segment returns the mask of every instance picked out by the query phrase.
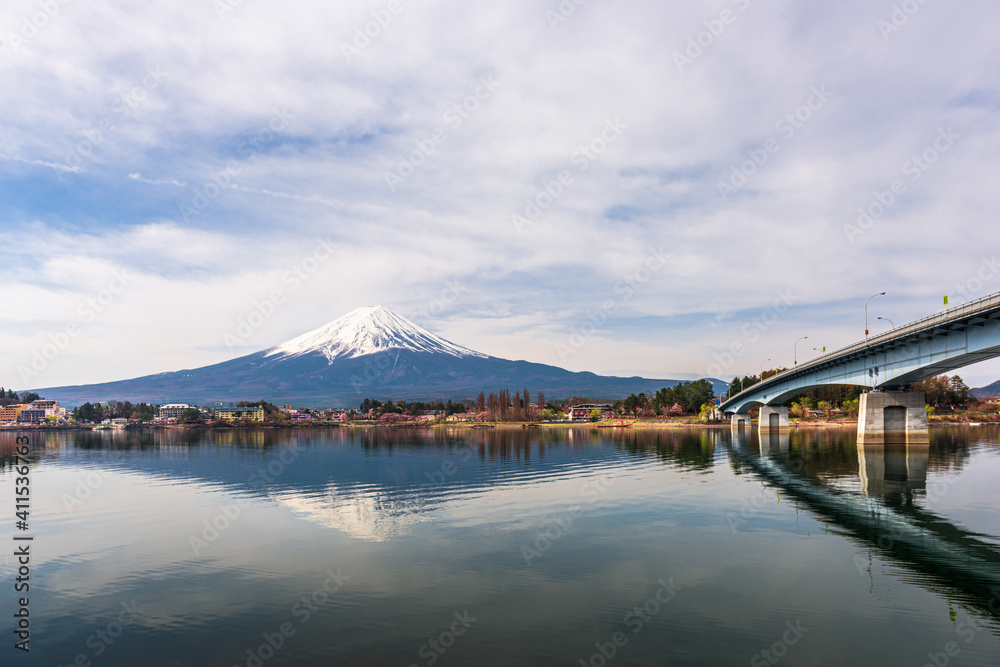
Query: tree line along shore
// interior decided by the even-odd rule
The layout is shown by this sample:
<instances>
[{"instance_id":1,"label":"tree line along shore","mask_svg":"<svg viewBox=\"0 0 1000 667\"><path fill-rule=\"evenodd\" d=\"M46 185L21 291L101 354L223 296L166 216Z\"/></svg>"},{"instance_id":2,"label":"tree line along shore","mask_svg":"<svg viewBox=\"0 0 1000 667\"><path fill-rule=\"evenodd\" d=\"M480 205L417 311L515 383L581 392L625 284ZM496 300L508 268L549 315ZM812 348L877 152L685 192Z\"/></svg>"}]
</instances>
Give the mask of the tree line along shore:
<instances>
[{"instance_id":1,"label":"tree line along shore","mask_svg":"<svg viewBox=\"0 0 1000 667\"><path fill-rule=\"evenodd\" d=\"M265 400L240 402L213 408L182 404L156 405L144 402L114 401L84 404L64 412L64 418L48 418L42 423L25 424L9 423L4 427L58 429L114 427L127 428L231 428L236 427L305 428L337 426L445 426L475 428L502 426L556 428L585 423L600 427L638 428L716 425L727 421L717 412L717 404L726 397L715 395L709 380L697 380L609 401L576 396L564 400L548 401L542 391L533 396L527 388L519 392L503 389L466 400L413 401L366 398L355 408L334 409L274 404ZM929 423L988 423L1000 420L1000 407L995 400L975 398L958 375L933 377L914 386L914 390L926 393ZM792 425L847 425L857 423L859 398L863 387L833 386L806 392L788 403ZM45 400L31 392L17 393L0 387L0 408ZM754 376L734 377L728 394L739 392L781 370L777 369ZM168 407L171 417L164 418ZM749 411L754 418L758 409Z\"/></svg>"}]
</instances>

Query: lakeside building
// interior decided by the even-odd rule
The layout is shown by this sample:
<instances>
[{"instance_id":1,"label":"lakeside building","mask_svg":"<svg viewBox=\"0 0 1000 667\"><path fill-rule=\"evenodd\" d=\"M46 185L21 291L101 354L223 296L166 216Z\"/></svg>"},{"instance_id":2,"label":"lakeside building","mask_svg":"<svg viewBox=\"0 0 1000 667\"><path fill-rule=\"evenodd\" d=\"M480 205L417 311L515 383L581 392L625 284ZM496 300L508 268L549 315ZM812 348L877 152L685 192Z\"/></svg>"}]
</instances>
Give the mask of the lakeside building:
<instances>
[{"instance_id":1,"label":"lakeside building","mask_svg":"<svg viewBox=\"0 0 1000 667\"><path fill-rule=\"evenodd\" d=\"M166 405L160 406L158 414L159 418L164 420L171 419L179 420L183 418L185 411L193 409L197 409L197 406L186 404L168 404Z\"/></svg>"},{"instance_id":2,"label":"lakeside building","mask_svg":"<svg viewBox=\"0 0 1000 667\"><path fill-rule=\"evenodd\" d=\"M21 410L17 420L18 423L28 423L33 424L44 423L46 420L46 411L42 408L26 407Z\"/></svg>"},{"instance_id":3,"label":"lakeside building","mask_svg":"<svg viewBox=\"0 0 1000 667\"><path fill-rule=\"evenodd\" d=\"M30 406L23 404L13 404L0 407L0 423L4 423L17 422L22 411Z\"/></svg>"},{"instance_id":4,"label":"lakeside building","mask_svg":"<svg viewBox=\"0 0 1000 667\"><path fill-rule=\"evenodd\" d=\"M286 404L278 407L278 411L289 416L292 421L323 421L344 422L348 421L348 412L339 409L305 408L297 409L291 404Z\"/></svg>"},{"instance_id":5,"label":"lakeside building","mask_svg":"<svg viewBox=\"0 0 1000 667\"><path fill-rule=\"evenodd\" d=\"M34 409L42 409L45 413L45 417L55 416L58 417L64 415L64 410L61 409L58 401L52 400L41 399L33 401L29 406Z\"/></svg>"},{"instance_id":6,"label":"lakeside building","mask_svg":"<svg viewBox=\"0 0 1000 667\"><path fill-rule=\"evenodd\" d=\"M263 407L255 407L231 408L215 408L215 419L225 421L237 421L244 418L248 418L256 422L261 422L265 421L265 411Z\"/></svg>"},{"instance_id":7,"label":"lakeside building","mask_svg":"<svg viewBox=\"0 0 1000 667\"><path fill-rule=\"evenodd\" d=\"M566 413L568 418L573 421L588 421L592 412L595 410L600 410L602 420L610 419L613 415L613 410L611 404L581 404L567 408Z\"/></svg>"}]
</instances>

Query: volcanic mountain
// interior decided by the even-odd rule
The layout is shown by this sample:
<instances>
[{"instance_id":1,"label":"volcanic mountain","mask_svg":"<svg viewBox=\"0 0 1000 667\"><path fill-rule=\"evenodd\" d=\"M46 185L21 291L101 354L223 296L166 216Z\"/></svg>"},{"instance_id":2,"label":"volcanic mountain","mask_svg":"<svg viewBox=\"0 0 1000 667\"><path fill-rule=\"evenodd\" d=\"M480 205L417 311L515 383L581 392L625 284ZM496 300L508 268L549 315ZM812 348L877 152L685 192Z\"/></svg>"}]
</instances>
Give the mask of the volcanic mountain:
<instances>
[{"instance_id":1,"label":"volcanic mountain","mask_svg":"<svg viewBox=\"0 0 1000 667\"><path fill-rule=\"evenodd\" d=\"M542 390L548 398L556 399L576 396L611 399L674 385L678 381L600 376L589 372L573 372L549 365L495 358L452 343L382 306L359 308L320 328L266 350L210 366L99 384L36 389L40 395L73 406L89 401L125 400L158 403L183 401L202 405L218 401L259 400L348 407L368 397L384 400L472 399L481 391L528 388L534 394ZM715 380L716 391L724 390L725 384Z\"/></svg>"}]
</instances>

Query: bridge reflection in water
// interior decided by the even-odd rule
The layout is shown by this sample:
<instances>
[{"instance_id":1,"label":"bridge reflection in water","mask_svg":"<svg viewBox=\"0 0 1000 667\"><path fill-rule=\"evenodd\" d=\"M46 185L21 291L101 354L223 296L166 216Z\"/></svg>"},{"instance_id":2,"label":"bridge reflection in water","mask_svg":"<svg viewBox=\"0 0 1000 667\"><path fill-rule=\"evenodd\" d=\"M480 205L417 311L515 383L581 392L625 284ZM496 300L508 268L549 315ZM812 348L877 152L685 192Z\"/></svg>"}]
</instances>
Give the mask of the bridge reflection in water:
<instances>
[{"instance_id":1,"label":"bridge reflection in water","mask_svg":"<svg viewBox=\"0 0 1000 667\"><path fill-rule=\"evenodd\" d=\"M908 496L915 491L926 491L927 474L930 452L929 442L907 444L905 436L895 439L887 436L883 443L866 444L863 437L859 438L858 447L859 473L865 495L879 497Z\"/></svg>"},{"instance_id":2,"label":"bridge reflection in water","mask_svg":"<svg viewBox=\"0 0 1000 667\"><path fill-rule=\"evenodd\" d=\"M858 441L859 472L863 494L831 487L803 473L790 451L790 435L787 430L734 428L728 433L723 433L722 438L732 457L803 506L817 514L843 534L894 564L917 574L921 585L948 599L961 601L989 620L994 632L1000 633L1000 549L981 538L987 537L961 528L943 517L923 509L913 502L915 492L927 492L927 475L930 447L928 443L907 444L905 440L881 439L874 445ZM869 563L858 562L859 572L864 572Z\"/></svg>"}]
</instances>

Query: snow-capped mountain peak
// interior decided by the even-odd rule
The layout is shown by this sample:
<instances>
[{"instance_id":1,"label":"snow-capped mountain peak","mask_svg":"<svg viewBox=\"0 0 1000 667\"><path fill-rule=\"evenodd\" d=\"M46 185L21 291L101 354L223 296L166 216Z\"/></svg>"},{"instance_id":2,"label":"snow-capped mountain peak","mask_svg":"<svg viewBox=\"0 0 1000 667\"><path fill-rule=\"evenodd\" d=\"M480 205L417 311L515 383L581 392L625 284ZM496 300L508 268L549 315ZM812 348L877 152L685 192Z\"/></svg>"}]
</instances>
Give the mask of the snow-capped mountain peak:
<instances>
[{"instance_id":1,"label":"snow-capped mountain peak","mask_svg":"<svg viewBox=\"0 0 1000 667\"><path fill-rule=\"evenodd\" d=\"M358 308L331 323L267 350L265 356L285 355L294 356L317 352L322 353L330 362L340 358L353 358L394 349L401 349L421 352L445 354L456 357L472 357L487 358L484 354L456 345L430 332L382 305Z\"/></svg>"}]
</instances>

